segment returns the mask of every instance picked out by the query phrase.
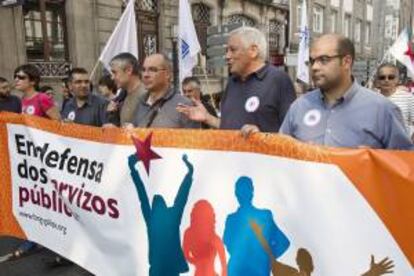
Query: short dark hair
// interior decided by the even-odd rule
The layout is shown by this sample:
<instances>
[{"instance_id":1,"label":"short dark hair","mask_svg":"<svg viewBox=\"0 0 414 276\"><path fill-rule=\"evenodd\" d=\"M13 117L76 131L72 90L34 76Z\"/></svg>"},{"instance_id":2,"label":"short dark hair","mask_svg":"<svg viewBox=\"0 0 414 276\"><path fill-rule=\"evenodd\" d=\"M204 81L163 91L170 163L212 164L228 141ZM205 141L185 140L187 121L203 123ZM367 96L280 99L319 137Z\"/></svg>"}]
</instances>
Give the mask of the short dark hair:
<instances>
[{"instance_id":1,"label":"short dark hair","mask_svg":"<svg viewBox=\"0 0 414 276\"><path fill-rule=\"evenodd\" d=\"M337 50L339 55L343 56L350 55L352 59L352 63L354 63L355 59L355 48L353 43L349 38L342 36L341 35L338 39L337 44Z\"/></svg>"},{"instance_id":2,"label":"short dark hair","mask_svg":"<svg viewBox=\"0 0 414 276\"><path fill-rule=\"evenodd\" d=\"M43 93L49 90L54 90L51 86L45 85L43 87L42 85L39 89L39 92L43 92Z\"/></svg>"},{"instance_id":3,"label":"short dark hair","mask_svg":"<svg viewBox=\"0 0 414 276\"><path fill-rule=\"evenodd\" d=\"M130 65L132 68L132 74L140 77L141 79L141 69L138 60L135 56L130 53L126 52L123 52L113 57L110 63L112 64L114 62L119 62L122 64L121 66L124 70L126 65Z\"/></svg>"},{"instance_id":4,"label":"short dark hair","mask_svg":"<svg viewBox=\"0 0 414 276\"><path fill-rule=\"evenodd\" d=\"M3 77L2 77L0 77L0 83L4 83L9 81L5 78Z\"/></svg>"},{"instance_id":5,"label":"short dark hair","mask_svg":"<svg viewBox=\"0 0 414 276\"><path fill-rule=\"evenodd\" d=\"M69 82L68 77L65 77L61 79L61 81L64 85L65 87L69 89L69 85L68 84Z\"/></svg>"},{"instance_id":6,"label":"short dark hair","mask_svg":"<svg viewBox=\"0 0 414 276\"><path fill-rule=\"evenodd\" d=\"M14 75L21 71L27 75L30 81L36 82L35 83L35 87L37 88L41 78L41 74L39 68L32 64L24 64L17 67L14 72Z\"/></svg>"},{"instance_id":7,"label":"short dark hair","mask_svg":"<svg viewBox=\"0 0 414 276\"><path fill-rule=\"evenodd\" d=\"M111 77L110 75L103 75L99 80L98 85L101 86L105 86L109 88L111 90L113 94L116 94L117 88L116 84L115 83Z\"/></svg>"},{"instance_id":8,"label":"short dark hair","mask_svg":"<svg viewBox=\"0 0 414 276\"><path fill-rule=\"evenodd\" d=\"M73 80L73 75L76 74L88 74L88 71L84 68L80 67L76 67L74 68L69 71L68 78L67 78L69 83L70 82Z\"/></svg>"},{"instance_id":9,"label":"short dark hair","mask_svg":"<svg viewBox=\"0 0 414 276\"><path fill-rule=\"evenodd\" d=\"M192 82L197 84L198 87L202 86L201 85L199 78L194 76L190 76L192 77L187 77L183 79L182 84L182 85L186 85Z\"/></svg>"}]
</instances>

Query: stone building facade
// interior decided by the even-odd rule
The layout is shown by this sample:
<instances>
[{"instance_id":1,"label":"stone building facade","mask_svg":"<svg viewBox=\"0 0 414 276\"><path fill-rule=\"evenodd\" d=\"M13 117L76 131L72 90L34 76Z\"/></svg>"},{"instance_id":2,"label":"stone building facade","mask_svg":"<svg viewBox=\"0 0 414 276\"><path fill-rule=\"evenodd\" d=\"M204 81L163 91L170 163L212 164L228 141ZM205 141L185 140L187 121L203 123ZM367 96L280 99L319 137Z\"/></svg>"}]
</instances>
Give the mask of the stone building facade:
<instances>
[{"instance_id":1,"label":"stone building facade","mask_svg":"<svg viewBox=\"0 0 414 276\"><path fill-rule=\"evenodd\" d=\"M375 58L373 51L374 40L373 27L374 16L373 13L373 0L307 0L307 8L308 24L311 34L311 40L325 33L337 33L342 34L350 38L354 43L356 51L356 62L354 68L354 73L360 81L368 78L371 73ZM298 50L299 38L298 34L300 23L300 17L303 0L291 0L292 5L291 10L290 35L289 54L288 64L290 65L290 74L295 76L296 56Z\"/></svg>"},{"instance_id":2,"label":"stone building facade","mask_svg":"<svg viewBox=\"0 0 414 276\"><path fill-rule=\"evenodd\" d=\"M41 69L44 77L44 81L56 85L65 74L70 67L80 66L92 70L104 46L119 18L125 5L124 0L25 0L23 5L0 6L0 61L0 75L12 78L13 70L20 64L28 62L38 65ZM274 63L282 64L287 44L286 38L289 14L287 1L281 0L189 0L192 8L193 18L204 55L207 48L207 30L210 26L240 22L246 25L255 26L266 32L269 39L269 53ZM176 39L178 19L178 0L135 0L140 61L149 53L162 52L172 56ZM208 77L212 86L212 92L220 91L223 85L222 76L214 71L209 71Z\"/></svg>"},{"instance_id":3,"label":"stone building facade","mask_svg":"<svg viewBox=\"0 0 414 276\"><path fill-rule=\"evenodd\" d=\"M400 33L406 28L414 29L414 0L385 0L383 1L375 1L374 6L374 11L378 16L375 17L374 22L375 43L374 52L378 62L384 61L393 62L395 61L388 51L395 41ZM400 71L406 72L405 68L402 66ZM413 41L414 43L414 36Z\"/></svg>"}]
</instances>

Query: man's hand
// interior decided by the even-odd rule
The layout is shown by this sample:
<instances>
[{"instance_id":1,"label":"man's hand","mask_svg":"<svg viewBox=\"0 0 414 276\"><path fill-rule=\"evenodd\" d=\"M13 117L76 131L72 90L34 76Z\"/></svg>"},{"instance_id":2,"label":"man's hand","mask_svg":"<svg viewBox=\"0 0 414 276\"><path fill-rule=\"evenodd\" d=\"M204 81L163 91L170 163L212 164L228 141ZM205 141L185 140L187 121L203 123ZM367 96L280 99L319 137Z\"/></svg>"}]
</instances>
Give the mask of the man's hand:
<instances>
[{"instance_id":1,"label":"man's hand","mask_svg":"<svg viewBox=\"0 0 414 276\"><path fill-rule=\"evenodd\" d=\"M74 123L73 120L71 120L67 118L63 118L62 121L64 123Z\"/></svg>"},{"instance_id":2,"label":"man's hand","mask_svg":"<svg viewBox=\"0 0 414 276\"><path fill-rule=\"evenodd\" d=\"M106 123L101 126L104 128L116 128L117 126L111 123Z\"/></svg>"},{"instance_id":3,"label":"man's hand","mask_svg":"<svg viewBox=\"0 0 414 276\"><path fill-rule=\"evenodd\" d=\"M134 125L132 123L126 122L122 124L122 128L123 128L127 130L132 130L134 129Z\"/></svg>"},{"instance_id":4,"label":"man's hand","mask_svg":"<svg viewBox=\"0 0 414 276\"><path fill-rule=\"evenodd\" d=\"M116 102L112 101L110 101L107 106L107 112L113 112L118 110L118 104Z\"/></svg>"},{"instance_id":5,"label":"man's hand","mask_svg":"<svg viewBox=\"0 0 414 276\"><path fill-rule=\"evenodd\" d=\"M194 106L192 106L184 104L179 103L176 108L178 112L182 113L190 119L190 120L205 123L207 120L208 116L208 112L202 103L198 100L192 99Z\"/></svg>"},{"instance_id":6,"label":"man's hand","mask_svg":"<svg viewBox=\"0 0 414 276\"><path fill-rule=\"evenodd\" d=\"M251 134L255 133L260 132L260 129L255 125L249 124L245 124L241 129L241 135L245 138L247 139Z\"/></svg>"},{"instance_id":7,"label":"man's hand","mask_svg":"<svg viewBox=\"0 0 414 276\"><path fill-rule=\"evenodd\" d=\"M378 263L375 263L375 260L373 255L371 255L371 260L370 269L365 273L361 276L378 276L386 274L392 274L393 272L392 268L394 267L393 261L391 260L387 257L383 259Z\"/></svg>"}]
</instances>

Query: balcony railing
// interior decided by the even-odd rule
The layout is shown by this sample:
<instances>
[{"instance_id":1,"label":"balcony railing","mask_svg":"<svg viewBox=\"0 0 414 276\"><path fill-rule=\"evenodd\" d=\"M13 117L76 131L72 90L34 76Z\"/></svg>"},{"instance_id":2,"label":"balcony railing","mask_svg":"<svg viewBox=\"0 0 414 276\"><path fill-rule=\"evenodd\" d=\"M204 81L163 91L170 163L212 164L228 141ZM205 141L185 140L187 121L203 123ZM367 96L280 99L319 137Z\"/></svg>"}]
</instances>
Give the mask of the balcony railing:
<instances>
[{"instance_id":1,"label":"balcony railing","mask_svg":"<svg viewBox=\"0 0 414 276\"><path fill-rule=\"evenodd\" d=\"M57 61L51 62L41 62L31 61L33 62L29 62L29 63L34 65L39 68L42 78L62 78L67 77L68 74L72 67L72 64L68 62L64 61L56 62Z\"/></svg>"}]
</instances>

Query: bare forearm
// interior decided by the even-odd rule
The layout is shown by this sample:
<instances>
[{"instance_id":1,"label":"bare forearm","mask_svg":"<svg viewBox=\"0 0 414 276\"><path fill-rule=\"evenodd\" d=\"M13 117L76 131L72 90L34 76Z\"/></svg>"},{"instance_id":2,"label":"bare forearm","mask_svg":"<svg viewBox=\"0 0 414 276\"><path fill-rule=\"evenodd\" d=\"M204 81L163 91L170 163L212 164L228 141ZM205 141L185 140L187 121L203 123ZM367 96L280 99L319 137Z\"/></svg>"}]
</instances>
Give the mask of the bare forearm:
<instances>
[{"instance_id":1,"label":"bare forearm","mask_svg":"<svg viewBox=\"0 0 414 276\"><path fill-rule=\"evenodd\" d=\"M219 129L218 128L220 127L220 119L210 114L208 114L206 120L203 122L206 124L213 128Z\"/></svg>"}]
</instances>

